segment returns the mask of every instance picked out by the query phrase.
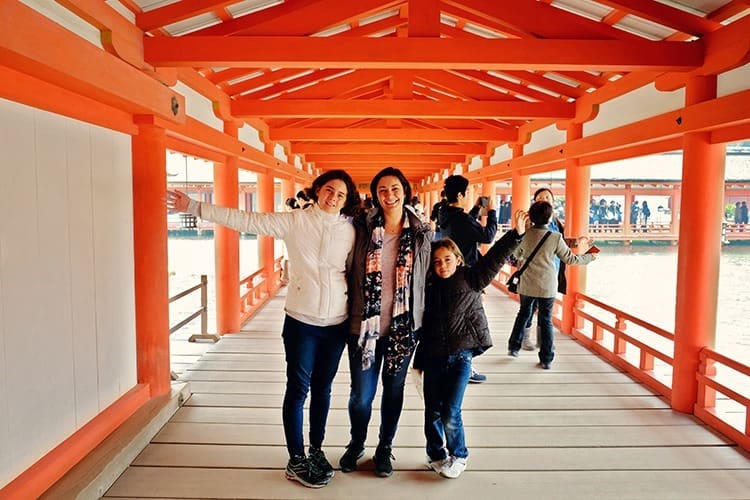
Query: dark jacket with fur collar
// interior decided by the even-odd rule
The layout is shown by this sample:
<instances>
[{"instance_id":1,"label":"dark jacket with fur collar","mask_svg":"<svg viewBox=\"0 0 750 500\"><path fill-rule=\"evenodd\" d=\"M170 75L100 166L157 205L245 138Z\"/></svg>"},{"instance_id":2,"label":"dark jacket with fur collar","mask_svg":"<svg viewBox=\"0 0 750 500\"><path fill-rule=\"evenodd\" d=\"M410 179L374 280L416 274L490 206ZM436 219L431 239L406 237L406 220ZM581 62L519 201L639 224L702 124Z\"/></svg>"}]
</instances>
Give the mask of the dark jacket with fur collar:
<instances>
[{"instance_id":1,"label":"dark jacket with fur collar","mask_svg":"<svg viewBox=\"0 0 750 500\"><path fill-rule=\"evenodd\" d=\"M426 290L426 306L423 329L415 361L415 367L420 369L425 358L444 357L465 350L472 350L475 357L493 346L487 320L482 303L481 293L492 281L509 255L514 251L523 238L514 230L510 230L481 257L476 265L470 267L464 266L459 267L452 277L443 279L432 274Z\"/></svg>"},{"instance_id":2,"label":"dark jacket with fur collar","mask_svg":"<svg viewBox=\"0 0 750 500\"><path fill-rule=\"evenodd\" d=\"M355 243L348 262L348 285L350 332L359 336L365 301L364 295L365 267L368 246L372 235L373 227L373 220L376 210L372 210L368 213L356 217L352 220L355 230ZM424 311L424 293L426 276L430 263L431 244L433 233L429 225L421 221L414 211L408 206L404 206L404 212L409 219L409 224L414 233L413 264L411 282L410 312L412 319L412 328L415 332L421 328Z\"/></svg>"}]
</instances>

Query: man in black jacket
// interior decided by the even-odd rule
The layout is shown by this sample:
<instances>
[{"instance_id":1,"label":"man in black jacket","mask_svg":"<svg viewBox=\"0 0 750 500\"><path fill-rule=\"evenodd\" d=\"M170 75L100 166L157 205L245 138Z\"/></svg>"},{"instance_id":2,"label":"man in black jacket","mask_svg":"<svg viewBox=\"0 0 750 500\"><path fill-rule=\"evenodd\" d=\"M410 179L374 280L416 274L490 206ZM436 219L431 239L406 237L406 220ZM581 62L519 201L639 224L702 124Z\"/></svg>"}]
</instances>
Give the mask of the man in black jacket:
<instances>
[{"instance_id":1,"label":"man in black jacket","mask_svg":"<svg viewBox=\"0 0 750 500\"><path fill-rule=\"evenodd\" d=\"M487 198L480 197L467 215L464 208L469 204L465 194L469 184L468 179L460 175L452 175L445 179L444 191L448 203L439 209L438 224L442 237L452 239L460 249L464 257L464 261L467 266L474 266L479 259L479 243L493 243L497 232L497 217L495 209L494 195ZM472 368L470 383L480 383L486 381L486 376L477 372ZM487 218L485 226L481 225L478 220L484 200L486 200Z\"/></svg>"}]
</instances>

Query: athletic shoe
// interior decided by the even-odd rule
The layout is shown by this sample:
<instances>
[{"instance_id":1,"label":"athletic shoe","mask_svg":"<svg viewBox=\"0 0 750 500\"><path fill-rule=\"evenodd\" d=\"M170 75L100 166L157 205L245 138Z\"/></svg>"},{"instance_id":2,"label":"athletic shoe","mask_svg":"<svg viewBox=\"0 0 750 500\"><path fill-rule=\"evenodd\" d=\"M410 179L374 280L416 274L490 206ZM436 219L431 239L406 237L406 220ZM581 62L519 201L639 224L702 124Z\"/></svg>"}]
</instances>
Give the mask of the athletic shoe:
<instances>
[{"instance_id":1,"label":"athletic shoe","mask_svg":"<svg viewBox=\"0 0 750 500\"><path fill-rule=\"evenodd\" d=\"M375 454L373 457L373 461L375 465L375 474L380 477L389 477L392 475L393 471L391 460L396 458L391 453L391 447L379 447L376 450Z\"/></svg>"},{"instance_id":2,"label":"athletic shoe","mask_svg":"<svg viewBox=\"0 0 750 500\"><path fill-rule=\"evenodd\" d=\"M467 458L461 458L452 456L447 459L447 462L441 470L440 475L446 478L454 479L459 477L466 467L467 462Z\"/></svg>"},{"instance_id":3,"label":"athletic shoe","mask_svg":"<svg viewBox=\"0 0 750 500\"><path fill-rule=\"evenodd\" d=\"M442 459L436 460L432 460L428 455L427 460L427 466L434 471L439 474L441 474L441 472L450 461L449 457Z\"/></svg>"},{"instance_id":4,"label":"athletic shoe","mask_svg":"<svg viewBox=\"0 0 750 500\"><path fill-rule=\"evenodd\" d=\"M346 448L345 452L340 459L339 464L341 471L347 473L357 470L357 461L364 456L364 448L360 446L356 446L350 443Z\"/></svg>"},{"instance_id":5,"label":"athletic shoe","mask_svg":"<svg viewBox=\"0 0 750 500\"><path fill-rule=\"evenodd\" d=\"M515 358L519 357L519 351L517 350L509 350L508 353L508 355Z\"/></svg>"},{"instance_id":6,"label":"athletic shoe","mask_svg":"<svg viewBox=\"0 0 750 500\"><path fill-rule=\"evenodd\" d=\"M471 373L469 380L469 383L481 383L485 381L486 381L487 377L485 375L478 372L472 366Z\"/></svg>"},{"instance_id":7,"label":"athletic shoe","mask_svg":"<svg viewBox=\"0 0 750 500\"><path fill-rule=\"evenodd\" d=\"M542 369L548 370L550 369L551 365L549 362L543 362L539 364Z\"/></svg>"},{"instance_id":8,"label":"athletic shoe","mask_svg":"<svg viewBox=\"0 0 750 500\"><path fill-rule=\"evenodd\" d=\"M285 477L290 480L295 480L307 487L314 488L320 488L326 486L329 482L331 478L328 478L315 467L312 467L308 459L302 455L291 456L285 470Z\"/></svg>"},{"instance_id":9,"label":"athletic shoe","mask_svg":"<svg viewBox=\"0 0 750 500\"><path fill-rule=\"evenodd\" d=\"M310 446L308 456L308 460L312 467L316 468L325 475L329 479L334 476L334 471L332 466L326 457L322 449Z\"/></svg>"}]
</instances>

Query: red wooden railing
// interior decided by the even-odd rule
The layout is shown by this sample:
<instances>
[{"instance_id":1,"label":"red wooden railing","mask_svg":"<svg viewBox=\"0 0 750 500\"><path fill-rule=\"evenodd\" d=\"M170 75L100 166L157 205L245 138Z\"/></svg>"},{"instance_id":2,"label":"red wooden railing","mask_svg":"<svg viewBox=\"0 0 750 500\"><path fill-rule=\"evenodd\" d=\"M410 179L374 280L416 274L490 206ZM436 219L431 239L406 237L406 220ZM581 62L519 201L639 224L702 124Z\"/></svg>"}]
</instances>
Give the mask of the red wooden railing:
<instances>
[{"instance_id":1,"label":"red wooden railing","mask_svg":"<svg viewBox=\"0 0 750 500\"><path fill-rule=\"evenodd\" d=\"M264 269L260 269L240 280L240 325L249 319L272 295L280 286L283 257L279 257L274 260L274 267L272 272L269 276Z\"/></svg>"},{"instance_id":2,"label":"red wooden railing","mask_svg":"<svg viewBox=\"0 0 750 500\"><path fill-rule=\"evenodd\" d=\"M574 308L574 328L570 335L588 348L671 402L674 344L674 334L586 295L578 293ZM750 367L704 346L701 352L701 362L696 376L698 383L697 403L694 408L694 415L711 427L731 439L744 449L750 451ZM508 293L505 284L512 271L506 264L501 270L493 285ZM557 298L552 321L559 327L562 302ZM513 298L517 299L519 295L509 294Z\"/></svg>"}]
</instances>

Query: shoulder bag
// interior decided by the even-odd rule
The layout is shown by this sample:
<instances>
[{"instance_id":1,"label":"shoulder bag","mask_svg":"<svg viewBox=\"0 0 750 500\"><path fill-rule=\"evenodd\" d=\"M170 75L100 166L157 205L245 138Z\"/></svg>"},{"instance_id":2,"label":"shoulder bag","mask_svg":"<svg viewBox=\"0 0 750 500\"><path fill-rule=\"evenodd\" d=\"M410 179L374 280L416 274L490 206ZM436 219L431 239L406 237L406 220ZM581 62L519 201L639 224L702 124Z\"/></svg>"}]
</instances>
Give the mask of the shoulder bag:
<instances>
[{"instance_id":1,"label":"shoulder bag","mask_svg":"<svg viewBox=\"0 0 750 500\"><path fill-rule=\"evenodd\" d=\"M547 231L526 260L521 268L512 274L506 284L508 291L512 293L518 293L518 285L520 281L520 277L534 257L537 252L544 243L551 233L550 231Z\"/></svg>"}]
</instances>

